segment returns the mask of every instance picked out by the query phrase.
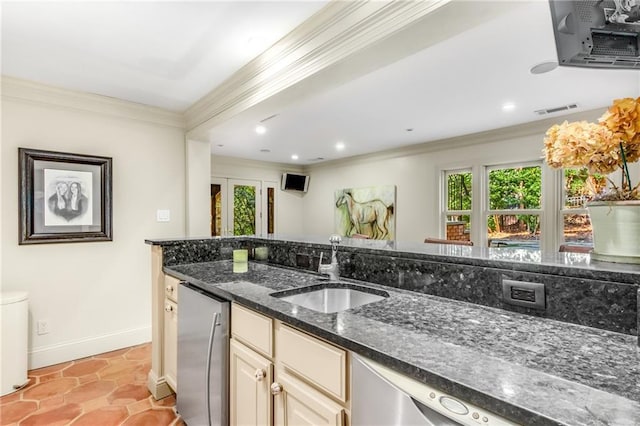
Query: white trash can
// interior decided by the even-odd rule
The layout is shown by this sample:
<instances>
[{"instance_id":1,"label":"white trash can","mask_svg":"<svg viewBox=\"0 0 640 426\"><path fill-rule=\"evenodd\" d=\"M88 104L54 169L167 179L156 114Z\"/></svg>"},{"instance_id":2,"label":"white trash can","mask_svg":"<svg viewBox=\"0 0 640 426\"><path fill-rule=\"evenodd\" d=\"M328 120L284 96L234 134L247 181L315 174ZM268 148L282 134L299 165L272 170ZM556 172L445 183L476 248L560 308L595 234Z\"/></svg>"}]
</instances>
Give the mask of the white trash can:
<instances>
[{"instance_id":1,"label":"white trash can","mask_svg":"<svg viewBox=\"0 0 640 426\"><path fill-rule=\"evenodd\" d=\"M0 396L13 392L28 383L27 373L28 369L28 293L20 291L0 292Z\"/></svg>"}]
</instances>

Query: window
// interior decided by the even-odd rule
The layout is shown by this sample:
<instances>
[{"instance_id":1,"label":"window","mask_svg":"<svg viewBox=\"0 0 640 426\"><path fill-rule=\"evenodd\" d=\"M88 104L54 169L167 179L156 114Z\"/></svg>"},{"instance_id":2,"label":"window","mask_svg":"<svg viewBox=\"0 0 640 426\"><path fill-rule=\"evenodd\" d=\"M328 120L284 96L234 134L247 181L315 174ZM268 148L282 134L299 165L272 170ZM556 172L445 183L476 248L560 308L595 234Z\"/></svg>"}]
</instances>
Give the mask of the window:
<instances>
[{"instance_id":1,"label":"window","mask_svg":"<svg viewBox=\"0 0 640 426\"><path fill-rule=\"evenodd\" d=\"M471 228L470 226L472 210L472 174L470 170L464 170L460 171L445 171L445 183L446 187L445 194L446 199L445 204L446 207L444 216L445 224L445 238L449 240L464 241L469 241Z\"/></svg>"},{"instance_id":2,"label":"window","mask_svg":"<svg viewBox=\"0 0 640 426\"><path fill-rule=\"evenodd\" d=\"M592 232L591 225L585 205L591 198L592 192L599 192L606 187L606 177L599 175L590 177L586 169L563 169L563 200L560 213L562 220L562 242L574 245L592 245Z\"/></svg>"},{"instance_id":3,"label":"window","mask_svg":"<svg viewBox=\"0 0 640 426\"><path fill-rule=\"evenodd\" d=\"M503 247L540 248L542 209L542 168L539 163L497 167L487 167L487 183L486 188L488 208L486 212L487 238L489 247Z\"/></svg>"}]
</instances>

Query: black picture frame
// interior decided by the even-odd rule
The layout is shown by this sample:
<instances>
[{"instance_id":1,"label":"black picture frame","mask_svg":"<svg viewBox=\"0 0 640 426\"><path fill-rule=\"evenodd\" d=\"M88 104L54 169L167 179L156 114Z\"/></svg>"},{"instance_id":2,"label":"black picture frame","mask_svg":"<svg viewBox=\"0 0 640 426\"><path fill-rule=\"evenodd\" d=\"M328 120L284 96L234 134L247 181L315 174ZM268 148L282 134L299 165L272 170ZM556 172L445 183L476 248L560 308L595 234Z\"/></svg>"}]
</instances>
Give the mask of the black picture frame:
<instances>
[{"instance_id":1,"label":"black picture frame","mask_svg":"<svg viewBox=\"0 0 640 426\"><path fill-rule=\"evenodd\" d=\"M24 148L19 148L19 244L65 243L99 241L112 241L112 158Z\"/></svg>"}]
</instances>

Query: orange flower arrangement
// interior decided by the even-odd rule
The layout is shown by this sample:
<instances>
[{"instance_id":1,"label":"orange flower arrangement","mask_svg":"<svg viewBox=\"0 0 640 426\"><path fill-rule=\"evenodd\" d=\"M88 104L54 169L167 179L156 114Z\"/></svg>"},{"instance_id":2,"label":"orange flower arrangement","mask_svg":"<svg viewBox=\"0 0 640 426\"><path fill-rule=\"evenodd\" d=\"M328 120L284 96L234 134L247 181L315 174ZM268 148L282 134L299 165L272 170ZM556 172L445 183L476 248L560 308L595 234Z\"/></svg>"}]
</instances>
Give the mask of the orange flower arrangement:
<instances>
[{"instance_id":1,"label":"orange flower arrangement","mask_svg":"<svg viewBox=\"0 0 640 426\"><path fill-rule=\"evenodd\" d=\"M568 123L566 121L560 125L554 125L547 131L544 141L545 147L544 151L546 161L551 168L574 167L586 167L590 174L609 174L619 168L623 171L622 184L619 189L612 181L612 190L596 195L599 200L633 200L640 199L640 183L632 188L627 164L640 160L640 98L625 98L616 100L613 104L600 118L598 123L591 123L584 121Z\"/></svg>"}]
</instances>

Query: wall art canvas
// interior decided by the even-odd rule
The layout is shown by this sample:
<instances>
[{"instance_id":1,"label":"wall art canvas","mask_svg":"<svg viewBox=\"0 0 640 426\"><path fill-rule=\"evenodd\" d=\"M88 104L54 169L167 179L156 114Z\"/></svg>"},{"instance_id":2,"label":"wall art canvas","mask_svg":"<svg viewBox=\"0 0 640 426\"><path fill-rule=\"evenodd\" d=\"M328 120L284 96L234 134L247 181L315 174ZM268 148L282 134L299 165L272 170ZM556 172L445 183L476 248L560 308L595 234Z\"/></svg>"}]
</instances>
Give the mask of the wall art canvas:
<instances>
[{"instance_id":1,"label":"wall art canvas","mask_svg":"<svg viewBox=\"0 0 640 426\"><path fill-rule=\"evenodd\" d=\"M356 238L366 238L380 240L395 240L395 217L396 187L391 185L341 189L335 192L335 221L336 233L342 236Z\"/></svg>"},{"instance_id":2,"label":"wall art canvas","mask_svg":"<svg viewBox=\"0 0 640 426\"><path fill-rule=\"evenodd\" d=\"M101 241L112 241L112 185L111 178L112 158L19 148L19 183L20 187L19 202L20 213L19 232L19 244Z\"/></svg>"}]
</instances>

